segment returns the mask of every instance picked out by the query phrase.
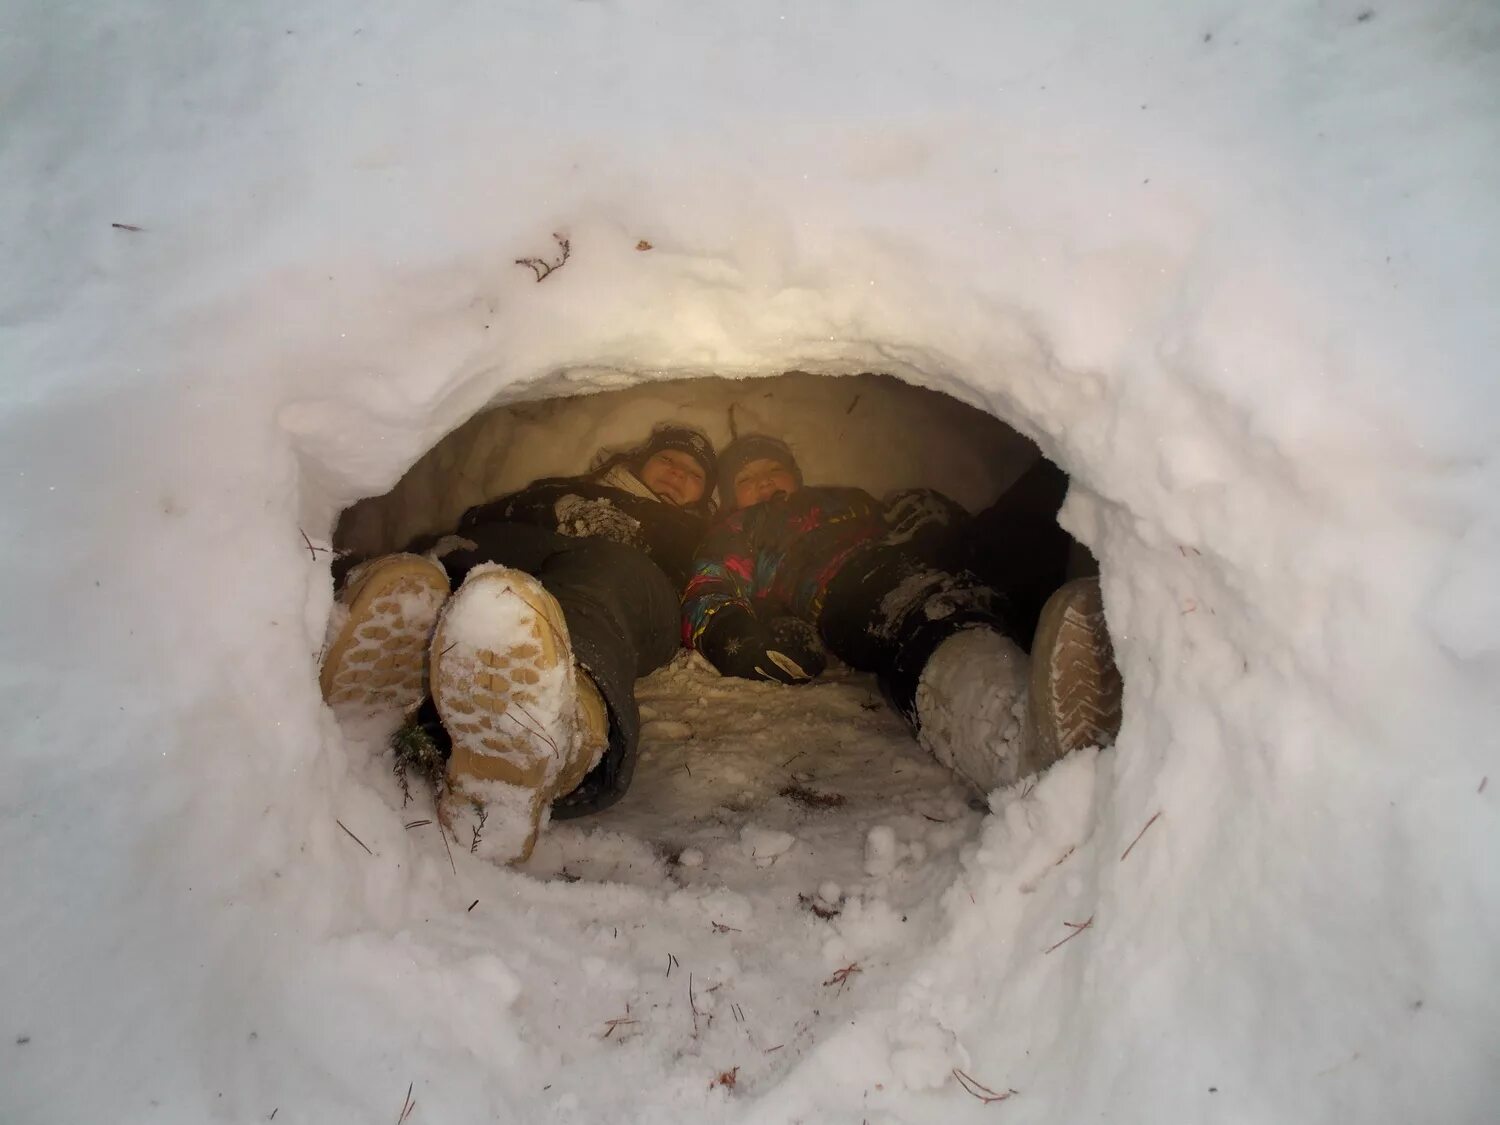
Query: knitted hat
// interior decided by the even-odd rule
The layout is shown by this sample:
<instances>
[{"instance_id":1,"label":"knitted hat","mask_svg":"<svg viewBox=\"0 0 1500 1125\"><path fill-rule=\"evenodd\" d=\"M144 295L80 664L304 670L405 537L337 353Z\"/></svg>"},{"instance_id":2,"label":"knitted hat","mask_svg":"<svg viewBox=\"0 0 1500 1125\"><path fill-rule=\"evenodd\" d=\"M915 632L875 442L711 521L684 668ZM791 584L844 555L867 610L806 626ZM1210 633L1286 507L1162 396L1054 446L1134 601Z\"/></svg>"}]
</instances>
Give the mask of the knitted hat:
<instances>
[{"instance_id":1,"label":"knitted hat","mask_svg":"<svg viewBox=\"0 0 1500 1125\"><path fill-rule=\"evenodd\" d=\"M789 447L779 439L766 435L753 433L739 436L726 447L719 458L721 507L727 511L737 507L734 492L734 479L738 472L748 463L761 459L775 460L791 472L800 488L803 482L801 470Z\"/></svg>"},{"instance_id":2,"label":"knitted hat","mask_svg":"<svg viewBox=\"0 0 1500 1125\"><path fill-rule=\"evenodd\" d=\"M656 454L665 450L674 450L686 453L695 459L703 469L705 476L705 495L713 490L717 477L717 460L712 444L703 433L693 428L677 424L668 423L657 425L646 443L641 447L634 463L637 470Z\"/></svg>"}]
</instances>

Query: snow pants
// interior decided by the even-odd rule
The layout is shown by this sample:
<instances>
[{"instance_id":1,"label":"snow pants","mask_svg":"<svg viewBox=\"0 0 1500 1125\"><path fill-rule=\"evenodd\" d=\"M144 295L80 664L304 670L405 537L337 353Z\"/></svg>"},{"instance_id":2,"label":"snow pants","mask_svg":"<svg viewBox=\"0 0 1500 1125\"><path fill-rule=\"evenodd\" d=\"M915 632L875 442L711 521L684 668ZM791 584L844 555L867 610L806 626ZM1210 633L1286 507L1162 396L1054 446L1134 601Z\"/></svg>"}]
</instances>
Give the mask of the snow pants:
<instances>
[{"instance_id":1,"label":"snow pants","mask_svg":"<svg viewBox=\"0 0 1500 1125\"><path fill-rule=\"evenodd\" d=\"M491 522L468 528L461 534L476 546L446 552L441 559L455 590L474 566L491 561L535 576L560 605L567 625L575 660L594 680L610 711L609 746L601 760L577 788L554 801L552 817L562 819L599 811L623 797L633 773L640 732L640 717L634 694L634 680L668 663L678 651L680 640L679 593L662 571L643 551L606 540L565 536L549 529L510 522Z\"/></svg>"},{"instance_id":2,"label":"snow pants","mask_svg":"<svg viewBox=\"0 0 1500 1125\"><path fill-rule=\"evenodd\" d=\"M983 626L1001 632L1028 652L1043 603L1066 579L1074 542L1056 523L1056 513L1066 492L1067 477L1045 459L1024 474L996 503L978 516L942 527L938 534L909 533L878 540L851 556L830 582L816 626L828 650L853 668L876 673L882 690L893 706L915 726L915 698L923 667L938 645L966 627Z\"/></svg>"}]
</instances>

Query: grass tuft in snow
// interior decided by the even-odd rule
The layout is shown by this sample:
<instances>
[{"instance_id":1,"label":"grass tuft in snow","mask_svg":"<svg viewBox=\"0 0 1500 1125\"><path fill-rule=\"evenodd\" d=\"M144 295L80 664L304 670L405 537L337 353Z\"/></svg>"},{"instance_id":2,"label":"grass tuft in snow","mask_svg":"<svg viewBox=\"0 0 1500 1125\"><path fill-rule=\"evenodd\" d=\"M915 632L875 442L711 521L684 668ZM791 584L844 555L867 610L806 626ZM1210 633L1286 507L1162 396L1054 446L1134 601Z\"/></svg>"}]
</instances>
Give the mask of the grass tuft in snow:
<instances>
[{"instance_id":1,"label":"grass tuft in snow","mask_svg":"<svg viewBox=\"0 0 1500 1125\"><path fill-rule=\"evenodd\" d=\"M391 736L390 746L394 755L393 772L403 793L403 807L412 800L410 785L413 776L430 784L440 793L445 777L446 755L428 728L413 717L401 725Z\"/></svg>"}]
</instances>

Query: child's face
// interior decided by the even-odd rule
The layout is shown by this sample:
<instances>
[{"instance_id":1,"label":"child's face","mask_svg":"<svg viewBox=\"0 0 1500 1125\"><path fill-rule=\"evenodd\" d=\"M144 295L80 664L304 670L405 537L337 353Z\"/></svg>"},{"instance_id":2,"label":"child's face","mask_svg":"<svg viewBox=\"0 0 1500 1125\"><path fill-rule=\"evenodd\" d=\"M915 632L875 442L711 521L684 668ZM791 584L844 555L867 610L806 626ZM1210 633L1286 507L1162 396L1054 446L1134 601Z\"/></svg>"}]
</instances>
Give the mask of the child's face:
<instances>
[{"instance_id":1,"label":"child's face","mask_svg":"<svg viewBox=\"0 0 1500 1125\"><path fill-rule=\"evenodd\" d=\"M694 503L703 497L705 490L705 473L696 458L680 450L668 449L653 454L642 466L638 475L642 483L660 499L679 507Z\"/></svg>"},{"instance_id":2,"label":"child's face","mask_svg":"<svg viewBox=\"0 0 1500 1125\"><path fill-rule=\"evenodd\" d=\"M779 461L768 458L758 458L747 463L738 470L733 481L733 487L737 507L750 507L770 499L779 493L789 495L795 492L798 486L796 475Z\"/></svg>"}]
</instances>

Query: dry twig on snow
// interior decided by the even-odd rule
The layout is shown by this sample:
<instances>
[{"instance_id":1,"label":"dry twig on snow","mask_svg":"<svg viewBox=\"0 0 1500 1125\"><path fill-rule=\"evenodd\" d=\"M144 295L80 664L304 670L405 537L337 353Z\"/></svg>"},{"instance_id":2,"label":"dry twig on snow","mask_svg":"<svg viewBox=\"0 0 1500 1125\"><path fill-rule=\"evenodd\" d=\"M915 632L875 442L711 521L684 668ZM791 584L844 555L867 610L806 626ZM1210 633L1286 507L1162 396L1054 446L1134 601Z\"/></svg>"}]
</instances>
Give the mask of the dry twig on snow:
<instances>
[{"instance_id":1,"label":"dry twig on snow","mask_svg":"<svg viewBox=\"0 0 1500 1125\"><path fill-rule=\"evenodd\" d=\"M1145 833L1156 821L1163 814L1159 809L1146 823L1131 843L1125 850L1119 858L1122 863Z\"/></svg>"},{"instance_id":2,"label":"dry twig on snow","mask_svg":"<svg viewBox=\"0 0 1500 1125\"><path fill-rule=\"evenodd\" d=\"M411 1116L415 1109L416 1103L412 1096L412 1091L414 1086L414 1082L409 1084L400 1114L397 1120L397 1125L403 1125Z\"/></svg>"},{"instance_id":3,"label":"dry twig on snow","mask_svg":"<svg viewBox=\"0 0 1500 1125\"><path fill-rule=\"evenodd\" d=\"M535 280L539 283L543 281L568 261L570 256L570 240L554 232L553 237L560 247L561 255L555 262L548 262L540 258L524 258L515 260L515 264L532 269L535 275Z\"/></svg>"},{"instance_id":4,"label":"dry twig on snow","mask_svg":"<svg viewBox=\"0 0 1500 1125\"><path fill-rule=\"evenodd\" d=\"M839 988L836 995L841 995L851 976L862 971L860 966L856 961L834 972L831 977L823 982L824 988L838 983Z\"/></svg>"},{"instance_id":5,"label":"dry twig on snow","mask_svg":"<svg viewBox=\"0 0 1500 1125\"><path fill-rule=\"evenodd\" d=\"M1048 954L1077 936L1085 930L1091 928L1095 917L1092 915L1082 923L1077 923L1064 921L1064 925L1071 928L1072 932L1042 952Z\"/></svg>"},{"instance_id":6,"label":"dry twig on snow","mask_svg":"<svg viewBox=\"0 0 1500 1125\"><path fill-rule=\"evenodd\" d=\"M952 1073L956 1080L965 1091L985 1104L990 1104L1003 1101L1019 1093L1014 1089L1008 1089L1003 1092L997 1092L980 1083L959 1069L953 1068Z\"/></svg>"},{"instance_id":7,"label":"dry twig on snow","mask_svg":"<svg viewBox=\"0 0 1500 1125\"><path fill-rule=\"evenodd\" d=\"M336 819L336 822L340 828L364 850L369 854L373 856L373 852L351 831L341 821Z\"/></svg>"},{"instance_id":8,"label":"dry twig on snow","mask_svg":"<svg viewBox=\"0 0 1500 1125\"><path fill-rule=\"evenodd\" d=\"M607 1029L601 1038L608 1039L617 1027L637 1024L639 1021L633 1018L627 1016L606 1021L606 1025Z\"/></svg>"}]
</instances>

